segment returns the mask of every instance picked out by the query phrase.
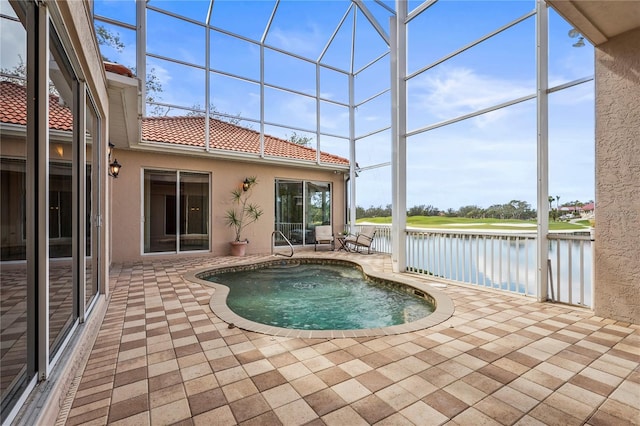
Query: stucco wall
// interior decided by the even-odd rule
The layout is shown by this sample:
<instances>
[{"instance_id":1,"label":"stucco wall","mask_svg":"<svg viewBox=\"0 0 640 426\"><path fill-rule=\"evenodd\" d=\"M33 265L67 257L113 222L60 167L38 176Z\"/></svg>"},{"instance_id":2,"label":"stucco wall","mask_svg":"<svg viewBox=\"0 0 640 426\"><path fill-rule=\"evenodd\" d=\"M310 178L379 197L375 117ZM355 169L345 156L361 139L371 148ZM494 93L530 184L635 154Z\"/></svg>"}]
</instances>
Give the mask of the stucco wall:
<instances>
[{"instance_id":1,"label":"stucco wall","mask_svg":"<svg viewBox=\"0 0 640 426\"><path fill-rule=\"evenodd\" d=\"M596 214L594 255L595 280L594 287L594 310L598 316L640 324L640 29L621 35L600 46L596 51Z\"/></svg>"},{"instance_id":2,"label":"stucco wall","mask_svg":"<svg viewBox=\"0 0 640 426\"><path fill-rule=\"evenodd\" d=\"M119 176L111 181L113 217L112 254L112 262L123 262L176 255L158 254L142 254L141 242L143 221L142 176L144 169L175 170L211 173L211 186L210 190L211 202L210 220L211 234L211 256L225 256L229 254L229 242L233 240L233 231L224 224L225 211L231 206L231 190L240 187L245 177L256 176L259 183L254 188L251 200L263 208L264 214L257 222L249 226L242 235L250 240L246 253L269 253L271 248L270 243L271 234L274 228L275 212L275 179L315 180L332 183L332 220L336 232L340 231L344 223L344 185L342 173L335 173L331 170L312 170L295 167L279 166L213 159L193 156L164 154L134 151L116 150L114 155L123 166ZM181 253L181 257L189 255Z\"/></svg>"}]
</instances>

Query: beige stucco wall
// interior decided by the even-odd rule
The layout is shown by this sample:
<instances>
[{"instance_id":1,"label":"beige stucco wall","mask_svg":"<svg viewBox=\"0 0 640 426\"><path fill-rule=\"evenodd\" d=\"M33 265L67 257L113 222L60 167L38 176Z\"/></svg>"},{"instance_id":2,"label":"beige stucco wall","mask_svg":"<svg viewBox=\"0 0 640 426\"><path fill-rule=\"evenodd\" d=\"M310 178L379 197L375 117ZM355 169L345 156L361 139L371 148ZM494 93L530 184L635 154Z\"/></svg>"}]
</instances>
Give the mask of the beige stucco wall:
<instances>
[{"instance_id":1,"label":"beige stucco wall","mask_svg":"<svg viewBox=\"0 0 640 426\"><path fill-rule=\"evenodd\" d=\"M275 179L313 180L332 183L332 220L335 232L339 232L344 224L344 180L342 173L335 173L331 170L316 170L288 166L251 163L183 155L121 150L116 150L115 155L122 167L119 177L111 181L113 217L112 254L112 262L124 262L151 258L176 256L176 254L142 254L142 233L143 219L142 178L144 169L175 170L211 173L210 204L211 256L225 256L229 254L229 242L233 240L233 231L224 224L225 211L231 206L231 191L240 187L245 177L256 176L259 183L254 187L251 200L261 206L264 212L259 221L249 226L243 234L250 242L247 248L247 254L258 253L271 253L270 240L275 218ZM179 253L180 258L191 254ZM201 251L194 255L202 255Z\"/></svg>"},{"instance_id":2,"label":"beige stucco wall","mask_svg":"<svg viewBox=\"0 0 640 426\"><path fill-rule=\"evenodd\" d=\"M596 214L594 253L595 282L594 287L594 311L600 316L640 324L640 28L621 35L596 48Z\"/></svg>"}]
</instances>

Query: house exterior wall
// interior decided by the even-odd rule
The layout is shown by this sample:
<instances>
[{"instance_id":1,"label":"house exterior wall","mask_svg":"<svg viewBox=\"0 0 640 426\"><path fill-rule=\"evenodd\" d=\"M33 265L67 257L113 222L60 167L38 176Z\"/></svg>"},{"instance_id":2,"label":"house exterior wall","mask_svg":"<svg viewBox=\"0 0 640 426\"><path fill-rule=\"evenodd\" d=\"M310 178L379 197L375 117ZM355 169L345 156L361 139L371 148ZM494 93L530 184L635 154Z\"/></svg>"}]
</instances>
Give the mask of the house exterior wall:
<instances>
[{"instance_id":1,"label":"house exterior wall","mask_svg":"<svg viewBox=\"0 0 640 426\"><path fill-rule=\"evenodd\" d=\"M596 50L596 188L594 261L595 274L594 293L594 310L598 316L640 324L640 243L640 102L640 28L623 34L599 46Z\"/></svg>"},{"instance_id":2,"label":"house exterior wall","mask_svg":"<svg viewBox=\"0 0 640 426\"><path fill-rule=\"evenodd\" d=\"M163 253L142 254L144 205L143 194L143 174L145 169L210 173L210 204L209 219L211 246L210 254L214 256L229 256L229 242L234 239L234 231L225 224L225 211L231 207L231 191L240 187L246 177L256 176L258 184L252 189L251 202L259 205L263 210L263 215L257 222L247 227L242 236L250 241L246 254L271 253L271 235L274 229L275 213L275 179L303 180L327 182L331 183L332 224L336 233L342 231L345 221L345 208L344 175L330 170L322 170L290 166L216 159L178 154L169 154L128 150L116 150L115 155L122 167L118 178L112 180L112 257L112 262L128 262L157 256L169 257L177 254ZM176 255L183 257L192 254L184 252ZM192 253L201 256L202 251Z\"/></svg>"}]
</instances>

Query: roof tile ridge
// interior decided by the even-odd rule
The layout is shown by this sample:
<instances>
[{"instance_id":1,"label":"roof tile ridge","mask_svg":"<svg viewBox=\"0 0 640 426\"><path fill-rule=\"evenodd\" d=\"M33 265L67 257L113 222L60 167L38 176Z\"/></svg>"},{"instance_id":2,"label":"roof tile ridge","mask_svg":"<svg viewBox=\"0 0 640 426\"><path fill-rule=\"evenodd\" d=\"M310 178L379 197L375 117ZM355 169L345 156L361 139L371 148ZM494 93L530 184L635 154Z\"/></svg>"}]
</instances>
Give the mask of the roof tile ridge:
<instances>
[{"instance_id":1,"label":"roof tile ridge","mask_svg":"<svg viewBox=\"0 0 640 426\"><path fill-rule=\"evenodd\" d=\"M321 155L325 155L329 157L348 161L346 158L324 151L313 148L303 145L298 144L294 142L287 140L281 140L291 145L293 145L301 149L307 150L315 153L319 151Z\"/></svg>"},{"instance_id":2,"label":"roof tile ridge","mask_svg":"<svg viewBox=\"0 0 640 426\"><path fill-rule=\"evenodd\" d=\"M289 145L290 147L303 150L312 153L320 152L320 154L338 160L344 160L349 161L346 158L320 150L295 143L295 142L264 133L265 140L272 140L272 142L283 143L283 142ZM253 134L258 137L260 136L260 132L256 130L216 118L210 116L210 121L216 122L227 127L231 127L245 132ZM201 116L183 116L161 117L145 117L144 120L154 119L204 119L206 116Z\"/></svg>"},{"instance_id":3,"label":"roof tile ridge","mask_svg":"<svg viewBox=\"0 0 640 426\"><path fill-rule=\"evenodd\" d=\"M147 121L150 120L154 121L167 120L167 121L172 120L189 120L203 118L205 117L195 116L150 116L152 117L146 116L148 117L143 117L143 121Z\"/></svg>"}]
</instances>

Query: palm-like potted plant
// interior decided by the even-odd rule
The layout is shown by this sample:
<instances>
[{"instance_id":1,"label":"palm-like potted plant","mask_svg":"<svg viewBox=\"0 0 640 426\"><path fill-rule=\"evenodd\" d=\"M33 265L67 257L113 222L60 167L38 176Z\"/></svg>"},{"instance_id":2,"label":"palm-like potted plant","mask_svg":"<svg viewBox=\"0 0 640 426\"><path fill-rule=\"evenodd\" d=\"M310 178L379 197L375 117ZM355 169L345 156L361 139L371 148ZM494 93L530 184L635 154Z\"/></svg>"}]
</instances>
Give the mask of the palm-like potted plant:
<instances>
[{"instance_id":1,"label":"palm-like potted plant","mask_svg":"<svg viewBox=\"0 0 640 426\"><path fill-rule=\"evenodd\" d=\"M235 236L235 240L231 242L231 254L235 256L243 256L248 242L246 238L242 239L242 232L245 227L258 220L264 211L256 204L250 202L253 187L257 184L257 178L254 176L245 179L241 187L232 191L232 202L234 206L226 211L225 221L228 226L234 229Z\"/></svg>"}]
</instances>

